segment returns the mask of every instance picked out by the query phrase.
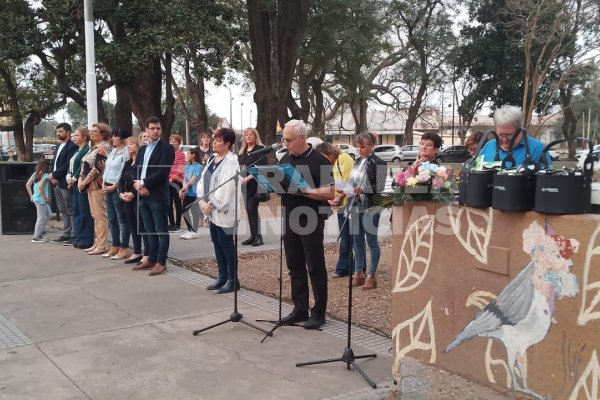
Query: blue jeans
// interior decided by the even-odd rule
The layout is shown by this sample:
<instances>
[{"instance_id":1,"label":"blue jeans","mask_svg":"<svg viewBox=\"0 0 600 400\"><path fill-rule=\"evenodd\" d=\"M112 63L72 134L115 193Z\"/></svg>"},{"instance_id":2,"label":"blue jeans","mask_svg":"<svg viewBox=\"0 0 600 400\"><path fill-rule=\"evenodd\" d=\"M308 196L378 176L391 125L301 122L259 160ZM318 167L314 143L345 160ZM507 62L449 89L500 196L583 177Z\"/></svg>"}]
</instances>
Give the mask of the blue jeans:
<instances>
[{"instance_id":1,"label":"blue jeans","mask_svg":"<svg viewBox=\"0 0 600 400\"><path fill-rule=\"evenodd\" d=\"M134 254L142 254L142 240L143 242L143 256L149 256L149 246L148 237L145 233L144 226L140 221L138 217L138 211L137 202L135 199L130 202L122 202L123 210L129 226L133 244Z\"/></svg>"},{"instance_id":2,"label":"blue jeans","mask_svg":"<svg viewBox=\"0 0 600 400\"><path fill-rule=\"evenodd\" d=\"M154 263L159 263L165 265L167 260L170 241L169 233L167 227L167 217L169 204L169 200L159 200L149 199L141 196L138 202L139 206L139 210L146 234L148 238L149 249L148 254L148 261Z\"/></svg>"},{"instance_id":3,"label":"blue jeans","mask_svg":"<svg viewBox=\"0 0 600 400\"><path fill-rule=\"evenodd\" d=\"M346 220L343 210L338 210L337 214L338 224L340 230L339 251L339 257L335 269L335 273L341 276L345 276L349 274L349 260L351 249L350 245L351 241L350 236L350 228L349 230L350 219L344 224Z\"/></svg>"},{"instance_id":4,"label":"blue jeans","mask_svg":"<svg viewBox=\"0 0 600 400\"><path fill-rule=\"evenodd\" d=\"M365 238L370 251L370 266L367 272L368 276L376 273L381 253L378 241L378 228L380 216L380 208L371 208L363 212L353 214L351 221L351 228L354 241L353 245L355 254L355 266L354 271L357 273L365 268L366 264L366 257Z\"/></svg>"},{"instance_id":5,"label":"blue jeans","mask_svg":"<svg viewBox=\"0 0 600 400\"><path fill-rule=\"evenodd\" d=\"M72 193L73 217L73 232L75 232L74 242L81 245L85 245L94 246L94 222L91 215L87 194L86 192L80 193L75 186Z\"/></svg>"},{"instance_id":6,"label":"blue jeans","mask_svg":"<svg viewBox=\"0 0 600 400\"><path fill-rule=\"evenodd\" d=\"M106 203L107 217L112 239L112 246L123 248L129 248L129 242L130 230L122 208L122 202L116 189L112 192L106 194Z\"/></svg>"},{"instance_id":7,"label":"blue jeans","mask_svg":"<svg viewBox=\"0 0 600 400\"><path fill-rule=\"evenodd\" d=\"M235 267L236 259L232 228L223 228L218 226L213 223L210 223L209 228L211 239L213 243L218 269L218 279L228 278L226 280L233 280L235 275Z\"/></svg>"}]
</instances>

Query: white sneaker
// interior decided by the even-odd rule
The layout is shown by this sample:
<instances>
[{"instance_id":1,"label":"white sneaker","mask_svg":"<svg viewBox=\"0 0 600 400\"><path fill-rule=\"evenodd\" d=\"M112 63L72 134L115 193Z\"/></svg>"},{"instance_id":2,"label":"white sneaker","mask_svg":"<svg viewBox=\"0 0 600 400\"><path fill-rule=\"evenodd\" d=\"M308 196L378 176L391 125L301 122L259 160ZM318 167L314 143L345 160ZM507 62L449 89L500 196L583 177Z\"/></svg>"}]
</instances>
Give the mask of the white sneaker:
<instances>
[{"instance_id":1,"label":"white sneaker","mask_svg":"<svg viewBox=\"0 0 600 400\"><path fill-rule=\"evenodd\" d=\"M199 238L199 235L196 233L192 231L189 231L179 237L182 239L187 240L195 239Z\"/></svg>"}]
</instances>

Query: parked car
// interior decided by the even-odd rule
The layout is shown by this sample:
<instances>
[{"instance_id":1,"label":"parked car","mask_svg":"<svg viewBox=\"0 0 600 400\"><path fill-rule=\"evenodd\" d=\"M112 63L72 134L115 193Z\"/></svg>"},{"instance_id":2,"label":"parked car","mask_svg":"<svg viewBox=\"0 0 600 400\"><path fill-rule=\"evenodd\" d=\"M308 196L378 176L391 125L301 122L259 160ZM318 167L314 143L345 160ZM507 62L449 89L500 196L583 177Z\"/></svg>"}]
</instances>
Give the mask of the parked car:
<instances>
[{"instance_id":1,"label":"parked car","mask_svg":"<svg viewBox=\"0 0 600 400\"><path fill-rule=\"evenodd\" d=\"M406 145L402 147L401 146L402 156L402 161L414 161L418 158L419 150L419 146L417 145Z\"/></svg>"},{"instance_id":2,"label":"parked car","mask_svg":"<svg viewBox=\"0 0 600 400\"><path fill-rule=\"evenodd\" d=\"M348 154L355 160L359 157L359 154L355 147L351 145L345 144L336 144L335 146L339 147L341 151Z\"/></svg>"},{"instance_id":3,"label":"parked car","mask_svg":"<svg viewBox=\"0 0 600 400\"><path fill-rule=\"evenodd\" d=\"M437 154L436 159L439 163L462 163L471 157L470 153L469 153L464 145L456 145L452 146L449 146Z\"/></svg>"},{"instance_id":4,"label":"parked car","mask_svg":"<svg viewBox=\"0 0 600 400\"><path fill-rule=\"evenodd\" d=\"M14 148L15 147L9 148L0 146L0 160L3 161L7 161L11 158L11 154L13 160L17 160L16 152Z\"/></svg>"},{"instance_id":5,"label":"parked car","mask_svg":"<svg viewBox=\"0 0 600 400\"><path fill-rule=\"evenodd\" d=\"M191 148L195 148L199 146L195 145L181 145L180 148L181 151L184 152L185 152L191 149Z\"/></svg>"},{"instance_id":6,"label":"parked car","mask_svg":"<svg viewBox=\"0 0 600 400\"><path fill-rule=\"evenodd\" d=\"M52 159L54 158L54 154L56 149L56 145L50 144L33 144L33 161L37 161L43 158Z\"/></svg>"},{"instance_id":7,"label":"parked car","mask_svg":"<svg viewBox=\"0 0 600 400\"><path fill-rule=\"evenodd\" d=\"M384 161L389 162L398 163L403 160L403 154L400 145L378 145L374 147L373 152L375 155Z\"/></svg>"}]
</instances>

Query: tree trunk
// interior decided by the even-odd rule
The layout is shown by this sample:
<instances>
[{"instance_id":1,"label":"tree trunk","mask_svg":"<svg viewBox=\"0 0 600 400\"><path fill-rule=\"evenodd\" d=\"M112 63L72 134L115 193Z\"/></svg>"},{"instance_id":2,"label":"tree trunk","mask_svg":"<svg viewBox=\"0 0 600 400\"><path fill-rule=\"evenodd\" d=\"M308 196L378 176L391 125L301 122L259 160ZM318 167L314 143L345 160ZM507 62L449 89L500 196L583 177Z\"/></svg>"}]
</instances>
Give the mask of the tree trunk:
<instances>
[{"instance_id":1,"label":"tree trunk","mask_svg":"<svg viewBox=\"0 0 600 400\"><path fill-rule=\"evenodd\" d=\"M318 77L311 80L311 86L313 90L314 101L314 109L313 130L314 134L324 140L325 138L325 117L324 98L322 89L322 85L325 77L325 73L323 73Z\"/></svg>"},{"instance_id":2,"label":"tree trunk","mask_svg":"<svg viewBox=\"0 0 600 400\"><path fill-rule=\"evenodd\" d=\"M29 143L33 144L34 131L34 127L39 124L42 120L42 116L38 112L34 111L31 111L24 124L23 133L25 138L25 142L29 144ZM27 157L29 161L33 160L33 156L32 145L26 148L31 149Z\"/></svg>"},{"instance_id":3,"label":"tree trunk","mask_svg":"<svg viewBox=\"0 0 600 400\"><path fill-rule=\"evenodd\" d=\"M144 130L146 119L152 116L161 117L162 74L160 60L157 56L147 67L143 68L137 72L131 82L131 100L132 110L139 123L140 127ZM166 126L162 126L164 132Z\"/></svg>"},{"instance_id":4,"label":"tree trunk","mask_svg":"<svg viewBox=\"0 0 600 400\"><path fill-rule=\"evenodd\" d=\"M125 130L133 134L133 130L131 114L132 114L131 97L130 89L128 84L122 83L116 83L116 92L117 100L115 104L115 109L116 127L119 129Z\"/></svg>"},{"instance_id":5,"label":"tree trunk","mask_svg":"<svg viewBox=\"0 0 600 400\"><path fill-rule=\"evenodd\" d=\"M573 88L571 84L567 84L566 86L560 88L559 93L560 98L563 109L563 118L562 129L564 138L567 140L568 146L568 156L571 160L575 158L576 148L576 134L577 122L578 120L571 107Z\"/></svg>"},{"instance_id":6,"label":"tree trunk","mask_svg":"<svg viewBox=\"0 0 600 400\"><path fill-rule=\"evenodd\" d=\"M17 156L20 161L32 161L32 142L28 142L26 147L23 131L23 118L21 113L17 90L15 82L14 82L12 73L4 65L0 65L0 76L4 82L9 96L10 104L10 108L12 113L12 117L14 121L14 130L13 134L17 151Z\"/></svg>"},{"instance_id":7,"label":"tree trunk","mask_svg":"<svg viewBox=\"0 0 600 400\"><path fill-rule=\"evenodd\" d=\"M263 137L266 145L274 143L276 134L277 118L280 114L280 110L286 106L286 97L291 87L297 59L297 50L306 25L309 10L310 0L298 0L291 2L284 0L247 0L248 24L254 74L254 80L256 91L254 97L257 108L257 129Z\"/></svg>"}]
</instances>

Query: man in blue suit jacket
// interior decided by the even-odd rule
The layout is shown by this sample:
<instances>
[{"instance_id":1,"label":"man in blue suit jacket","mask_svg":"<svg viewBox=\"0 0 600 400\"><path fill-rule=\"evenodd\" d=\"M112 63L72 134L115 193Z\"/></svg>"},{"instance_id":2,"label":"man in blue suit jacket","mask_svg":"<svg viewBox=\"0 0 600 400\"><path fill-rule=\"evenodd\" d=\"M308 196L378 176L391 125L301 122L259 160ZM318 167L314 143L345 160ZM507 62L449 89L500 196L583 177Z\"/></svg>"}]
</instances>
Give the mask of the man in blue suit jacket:
<instances>
[{"instance_id":1,"label":"man in blue suit jacket","mask_svg":"<svg viewBox=\"0 0 600 400\"><path fill-rule=\"evenodd\" d=\"M68 187L66 177L69 170L70 161L73 156L78 150L78 146L71 141L71 126L67 123L57 124L56 133L57 138L60 142L54 155L51 172L49 178L54 186L54 192L58 208L60 213L64 218L63 232L61 236L52 242L63 242L66 244L72 244L72 238L76 237L76 232L74 232L73 217L73 211L71 195L72 193Z\"/></svg>"},{"instance_id":2,"label":"man in blue suit jacket","mask_svg":"<svg viewBox=\"0 0 600 400\"><path fill-rule=\"evenodd\" d=\"M139 212L149 241L149 256L147 261L133 268L133 270L151 269L149 276L159 275L167 270L166 263L170 240L167 225L167 220L169 201L169 185L168 176L174 161L175 155L174 148L167 142L160 139L162 131L160 120L156 117L149 117L146 122L149 143L141 147L136 158L137 167L134 171L134 187L140 196L138 202Z\"/></svg>"}]
</instances>

